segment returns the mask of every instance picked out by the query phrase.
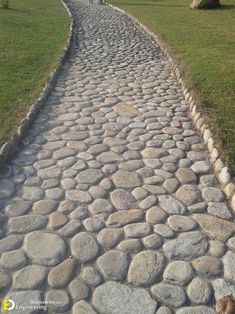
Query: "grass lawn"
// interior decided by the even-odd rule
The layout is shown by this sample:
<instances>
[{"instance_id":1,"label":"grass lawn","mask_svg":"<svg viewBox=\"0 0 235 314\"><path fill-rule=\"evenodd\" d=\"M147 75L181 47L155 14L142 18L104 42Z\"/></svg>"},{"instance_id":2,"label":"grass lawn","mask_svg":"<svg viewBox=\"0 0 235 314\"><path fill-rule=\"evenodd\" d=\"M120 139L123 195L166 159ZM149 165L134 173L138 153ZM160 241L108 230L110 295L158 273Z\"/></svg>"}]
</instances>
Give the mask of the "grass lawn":
<instances>
[{"instance_id":1,"label":"grass lawn","mask_svg":"<svg viewBox=\"0 0 235 314\"><path fill-rule=\"evenodd\" d=\"M136 16L139 20L160 37L162 41L166 44L184 69L184 74L189 86L194 88L197 93L205 113L217 139L220 143L220 148L221 152L235 174L235 0L220 0L223 5L220 9L214 10L191 10L189 6L192 0L108 0L113 4L127 11Z\"/></svg>"},{"instance_id":2,"label":"grass lawn","mask_svg":"<svg viewBox=\"0 0 235 314\"><path fill-rule=\"evenodd\" d=\"M50 73L57 62L67 40L70 23L70 18L59 0L10 0L10 9L0 9L0 144L2 144L16 128L21 120L25 115L29 107L38 96Z\"/></svg>"}]
</instances>

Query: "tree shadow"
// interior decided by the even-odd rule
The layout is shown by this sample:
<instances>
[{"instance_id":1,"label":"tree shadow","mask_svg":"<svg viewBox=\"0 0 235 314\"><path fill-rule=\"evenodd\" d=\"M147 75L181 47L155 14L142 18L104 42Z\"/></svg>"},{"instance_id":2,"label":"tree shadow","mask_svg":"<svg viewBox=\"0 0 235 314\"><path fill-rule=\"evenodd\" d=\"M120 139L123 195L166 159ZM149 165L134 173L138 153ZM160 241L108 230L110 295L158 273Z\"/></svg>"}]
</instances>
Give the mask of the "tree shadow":
<instances>
[{"instance_id":1,"label":"tree shadow","mask_svg":"<svg viewBox=\"0 0 235 314\"><path fill-rule=\"evenodd\" d=\"M163 4L147 3L136 3L120 2L115 3L119 5L132 6L149 6L154 7L152 6L165 7L186 7L183 5L177 5L167 4Z\"/></svg>"},{"instance_id":2,"label":"tree shadow","mask_svg":"<svg viewBox=\"0 0 235 314\"><path fill-rule=\"evenodd\" d=\"M235 9L235 5L222 5L218 8L221 10L228 10Z\"/></svg>"}]
</instances>

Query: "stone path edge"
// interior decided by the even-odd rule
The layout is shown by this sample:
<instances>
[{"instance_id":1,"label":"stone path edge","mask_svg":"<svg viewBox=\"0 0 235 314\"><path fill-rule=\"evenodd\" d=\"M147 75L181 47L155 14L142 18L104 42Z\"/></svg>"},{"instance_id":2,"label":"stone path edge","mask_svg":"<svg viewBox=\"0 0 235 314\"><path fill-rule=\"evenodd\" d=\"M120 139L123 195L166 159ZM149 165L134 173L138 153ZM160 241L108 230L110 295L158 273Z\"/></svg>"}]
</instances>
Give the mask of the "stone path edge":
<instances>
[{"instance_id":1,"label":"stone path edge","mask_svg":"<svg viewBox=\"0 0 235 314\"><path fill-rule=\"evenodd\" d=\"M75 22L71 12L68 6L64 0L60 0L70 18L71 22L70 23L70 27L67 41L63 50L60 56L56 66L52 71L48 79L40 93L38 98L30 107L28 112L25 117L21 121L18 127L16 132L10 137L8 141L3 144L0 148L0 171L16 152L19 150L21 142L25 135L31 124L35 119L39 111L44 105L50 93L53 89L60 72L62 66L66 60L72 44L73 38L73 33Z\"/></svg>"},{"instance_id":2,"label":"stone path edge","mask_svg":"<svg viewBox=\"0 0 235 314\"><path fill-rule=\"evenodd\" d=\"M169 50L166 44L156 34L151 31L133 15L128 12L113 5L109 3L106 4L111 7L125 14L143 31L148 34L153 41L159 46L163 53L174 70L178 80L181 85L182 89L185 99L189 105L189 112L194 126L197 131L202 137L204 142L207 147L209 154L211 162L214 168L214 171L220 183L221 187L227 198L227 201L235 214L235 184L233 179L228 168L223 161L216 146L220 146L216 142L211 129L208 126L205 121L204 115L197 103L194 91L188 89L180 70L179 64Z\"/></svg>"}]
</instances>

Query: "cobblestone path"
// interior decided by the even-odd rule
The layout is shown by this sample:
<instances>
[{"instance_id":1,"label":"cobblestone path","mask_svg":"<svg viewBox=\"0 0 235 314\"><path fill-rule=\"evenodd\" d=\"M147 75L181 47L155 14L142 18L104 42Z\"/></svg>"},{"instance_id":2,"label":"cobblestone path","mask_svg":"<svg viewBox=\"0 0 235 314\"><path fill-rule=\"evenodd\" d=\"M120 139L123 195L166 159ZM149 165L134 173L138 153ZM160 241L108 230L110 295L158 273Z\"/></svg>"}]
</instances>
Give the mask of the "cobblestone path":
<instances>
[{"instance_id":1,"label":"cobblestone path","mask_svg":"<svg viewBox=\"0 0 235 314\"><path fill-rule=\"evenodd\" d=\"M108 6L88 5L78 1L71 1L70 6L77 21L76 36L72 51L55 88L24 141L24 147L6 169L0 180L1 215L0 262L0 285L1 297L7 295L17 306L35 304L42 300L48 301L48 313L90 314L95 313L118 314L213 314L215 300L229 294L235 295L235 228L231 214L215 177L201 138L196 134L188 114L188 107L173 71L159 49L128 17ZM10 313L45 313L42 309L37 311L28 308Z\"/></svg>"}]
</instances>

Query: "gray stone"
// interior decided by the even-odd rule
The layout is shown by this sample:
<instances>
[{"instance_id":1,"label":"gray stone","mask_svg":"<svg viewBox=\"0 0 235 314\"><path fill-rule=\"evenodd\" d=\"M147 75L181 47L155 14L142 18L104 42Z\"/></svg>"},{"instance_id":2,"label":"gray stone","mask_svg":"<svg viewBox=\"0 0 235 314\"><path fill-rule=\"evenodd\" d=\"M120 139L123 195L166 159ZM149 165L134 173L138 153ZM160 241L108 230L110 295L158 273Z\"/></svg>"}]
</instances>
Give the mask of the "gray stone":
<instances>
[{"instance_id":1,"label":"gray stone","mask_svg":"<svg viewBox=\"0 0 235 314\"><path fill-rule=\"evenodd\" d=\"M4 289L5 288L10 284L11 280L10 276L3 270L0 269L0 289Z\"/></svg>"},{"instance_id":2,"label":"gray stone","mask_svg":"<svg viewBox=\"0 0 235 314\"><path fill-rule=\"evenodd\" d=\"M43 169L41 169L38 171L38 175L41 179L45 180L46 179L55 179L60 177L62 173L61 169L57 166L51 166L51 167Z\"/></svg>"},{"instance_id":3,"label":"gray stone","mask_svg":"<svg viewBox=\"0 0 235 314\"><path fill-rule=\"evenodd\" d=\"M235 295L235 286L233 285L221 278L220 278L212 281L212 284L214 292L215 298L216 300L220 300L224 298L225 296L232 295L234 299Z\"/></svg>"},{"instance_id":4,"label":"gray stone","mask_svg":"<svg viewBox=\"0 0 235 314\"><path fill-rule=\"evenodd\" d=\"M156 224L154 227L154 232L155 232L163 237L167 238L171 238L174 237L174 233L173 230L166 225L164 224Z\"/></svg>"},{"instance_id":5,"label":"gray stone","mask_svg":"<svg viewBox=\"0 0 235 314\"><path fill-rule=\"evenodd\" d=\"M216 257L208 256L203 256L198 258L192 262L193 267L195 268L199 275L205 276L208 277L213 277L220 274L222 270L222 264Z\"/></svg>"},{"instance_id":6,"label":"gray stone","mask_svg":"<svg viewBox=\"0 0 235 314\"><path fill-rule=\"evenodd\" d=\"M66 197L70 200L79 202L80 204L87 203L91 202L92 199L88 192L76 190L69 190L67 191L66 192Z\"/></svg>"},{"instance_id":7,"label":"gray stone","mask_svg":"<svg viewBox=\"0 0 235 314\"><path fill-rule=\"evenodd\" d=\"M30 201L38 201L42 199L44 195L44 191L41 189L37 187L24 187L23 190L23 198Z\"/></svg>"},{"instance_id":8,"label":"gray stone","mask_svg":"<svg viewBox=\"0 0 235 314\"><path fill-rule=\"evenodd\" d=\"M212 168L212 167L210 163L206 161L196 161L191 167L192 170L197 174L203 175L204 174L209 174L211 172Z\"/></svg>"},{"instance_id":9,"label":"gray stone","mask_svg":"<svg viewBox=\"0 0 235 314\"><path fill-rule=\"evenodd\" d=\"M98 285L102 282L102 278L98 271L94 268L90 266L86 266L88 267L83 268L82 275L81 273L81 278L85 281L90 285L94 287Z\"/></svg>"},{"instance_id":10,"label":"gray stone","mask_svg":"<svg viewBox=\"0 0 235 314\"><path fill-rule=\"evenodd\" d=\"M63 313L67 310L68 310L70 306L70 301L67 292L63 290L51 290L47 292L45 296L45 302L48 302L48 310L53 312L56 313Z\"/></svg>"},{"instance_id":11,"label":"gray stone","mask_svg":"<svg viewBox=\"0 0 235 314\"><path fill-rule=\"evenodd\" d=\"M213 308L205 306L187 306L187 307L177 310L176 314L216 314L215 310Z\"/></svg>"},{"instance_id":12,"label":"gray stone","mask_svg":"<svg viewBox=\"0 0 235 314\"><path fill-rule=\"evenodd\" d=\"M224 196L222 192L217 188L211 187L207 187L202 190L202 195L205 201L210 202L220 202L224 200Z\"/></svg>"},{"instance_id":13,"label":"gray stone","mask_svg":"<svg viewBox=\"0 0 235 314\"><path fill-rule=\"evenodd\" d=\"M10 231L14 233L24 233L36 230L41 229L47 225L47 221L48 221L47 217L39 215L22 215L24 216L15 217L10 219L9 222Z\"/></svg>"},{"instance_id":14,"label":"gray stone","mask_svg":"<svg viewBox=\"0 0 235 314\"><path fill-rule=\"evenodd\" d=\"M8 179L0 179L0 199L8 198L12 196L14 194L15 190L15 184L11 181Z\"/></svg>"},{"instance_id":15,"label":"gray stone","mask_svg":"<svg viewBox=\"0 0 235 314\"><path fill-rule=\"evenodd\" d=\"M32 309L29 307L33 305L31 304L37 304L41 302L42 302L42 295L41 291L35 290L31 291L29 290L25 291L9 292L6 297L7 298L15 301L15 305L16 303L20 310L14 311L11 313L24 314L30 314L41 313L39 312L43 309ZM27 308L28 306L28 310Z\"/></svg>"},{"instance_id":16,"label":"gray stone","mask_svg":"<svg viewBox=\"0 0 235 314\"><path fill-rule=\"evenodd\" d=\"M195 258L204 254L207 250L208 244L204 234L198 231L192 231L194 232L189 232L181 234L179 236L177 239L169 241L164 244L163 249L168 258L191 260Z\"/></svg>"},{"instance_id":17,"label":"gray stone","mask_svg":"<svg viewBox=\"0 0 235 314\"><path fill-rule=\"evenodd\" d=\"M50 229L58 229L65 225L68 220L68 219L65 215L58 211L55 212L51 214L50 213L48 227Z\"/></svg>"},{"instance_id":18,"label":"gray stone","mask_svg":"<svg viewBox=\"0 0 235 314\"><path fill-rule=\"evenodd\" d=\"M94 199L104 198L106 196L107 192L106 190L99 186L92 186L91 188L90 186L89 193Z\"/></svg>"},{"instance_id":19,"label":"gray stone","mask_svg":"<svg viewBox=\"0 0 235 314\"><path fill-rule=\"evenodd\" d=\"M133 188L141 185L141 180L139 176L139 175L134 172L130 172L122 170L118 170L112 177L114 183L116 187L121 188Z\"/></svg>"},{"instance_id":20,"label":"gray stone","mask_svg":"<svg viewBox=\"0 0 235 314\"><path fill-rule=\"evenodd\" d=\"M231 252L232 251L227 251L227 252L223 258L224 270L224 275L225 279L234 284L235 282L235 253Z\"/></svg>"},{"instance_id":21,"label":"gray stone","mask_svg":"<svg viewBox=\"0 0 235 314\"><path fill-rule=\"evenodd\" d=\"M233 237L229 239L227 244L230 249L234 252L235 250L235 237Z\"/></svg>"},{"instance_id":22,"label":"gray stone","mask_svg":"<svg viewBox=\"0 0 235 314\"><path fill-rule=\"evenodd\" d=\"M28 201L23 200L19 199L15 199L11 204L6 207L6 214L11 217L14 216L20 216L29 211L30 207L31 207L31 203Z\"/></svg>"},{"instance_id":23,"label":"gray stone","mask_svg":"<svg viewBox=\"0 0 235 314\"><path fill-rule=\"evenodd\" d=\"M101 246L107 249L114 247L120 240L123 234L123 232L121 229L111 228L106 228L102 230L98 233L97 240Z\"/></svg>"},{"instance_id":24,"label":"gray stone","mask_svg":"<svg viewBox=\"0 0 235 314\"><path fill-rule=\"evenodd\" d=\"M220 257L223 255L224 255L225 249L225 244L220 241L216 240L210 240L209 243L209 254L213 256Z\"/></svg>"},{"instance_id":25,"label":"gray stone","mask_svg":"<svg viewBox=\"0 0 235 314\"><path fill-rule=\"evenodd\" d=\"M78 264L74 258L70 258L66 260L65 260L50 271L48 275L48 284L54 288L62 288L67 286L67 285L70 281L75 271L77 264Z\"/></svg>"},{"instance_id":26,"label":"gray stone","mask_svg":"<svg viewBox=\"0 0 235 314\"><path fill-rule=\"evenodd\" d=\"M14 277L13 288L16 290L28 290L32 289L40 288L43 283L45 282L47 274L47 268L43 266L35 265L31 265L23 268L16 273Z\"/></svg>"},{"instance_id":27,"label":"gray stone","mask_svg":"<svg viewBox=\"0 0 235 314\"><path fill-rule=\"evenodd\" d=\"M105 225L104 220L98 217L90 217L86 219L83 222L83 224L85 228L88 232L96 232L102 229Z\"/></svg>"},{"instance_id":28,"label":"gray stone","mask_svg":"<svg viewBox=\"0 0 235 314\"><path fill-rule=\"evenodd\" d=\"M164 211L160 208L156 206L149 208L146 214L146 221L152 224L154 224L159 223L164 221L167 216L166 212Z\"/></svg>"},{"instance_id":29,"label":"gray stone","mask_svg":"<svg viewBox=\"0 0 235 314\"><path fill-rule=\"evenodd\" d=\"M136 200L140 200L145 198L148 194L148 193L145 189L141 187L139 187L135 188L132 192L133 197L134 196Z\"/></svg>"},{"instance_id":30,"label":"gray stone","mask_svg":"<svg viewBox=\"0 0 235 314\"><path fill-rule=\"evenodd\" d=\"M198 223L204 232L209 235L212 239L218 239L216 240L226 241L235 231L235 225L231 222L212 216L204 214L194 214L193 217Z\"/></svg>"},{"instance_id":31,"label":"gray stone","mask_svg":"<svg viewBox=\"0 0 235 314\"><path fill-rule=\"evenodd\" d=\"M88 211L85 207L79 206L70 214L70 218L80 220L82 220L88 217L89 216L89 212Z\"/></svg>"},{"instance_id":32,"label":"gray stone","mask_svg":"<svg viewBox=\"0 0 235 314\"><path fill-rule=\"evenodd\" d=\"M151 250L147 250L139 253L134 257L130 265L128 273L128 282L132 283L135 285L148 285L152 283L159 278L163 270L164 264L165 264L165 260L163 256L161 254Z\"/></svg>"},{"instance_id":33,"label":"gray stone","mask_svg":"<svg viewBox=\"0 0 235 314\"><path fill-rule=\"evenodd\" d=\"M141 153L143 157L143 158L148 159L152 159L164 157L169 154L167 152L164 148L156 148L152 147L148 147L144 149Z\"/></svg>"},{"instance_id":34,"label":"gray stone","mask_svg":"<svg viewBox=\"0 0 235 314\"><path fill-rule=\"evenodd\" d=\"M208 304L212 296L212 290L210 285L205 281L199 277L195 277L191 282L187 288L187 293L191 302L192 302L199 305L200 304Z\"/></svg>"},{"instance_id":35,"label":"gray stone","mask_svg":"<svg viewBox=\"0 0 235 314\"><path fill-rule=\"evenodd\" d=\"M203 188L204 187L211 187L216 186L218 182L214 174L210 174L212 175L204 175L200 177L200 182Z\"/></svg>"},{"instance_id":36,"label":"gray stone","mask_svg":"<svg viewBox=\"0 0 235 314\"><path fill-rule=\"evenodd\" d=\"M159 201L159 206L168 213L171 214L184 214L186 211L186 209L184 205L180 202L172 197L168 195L162 195L158 197Z\"/></svg>"},{"instance_id":37,"label":"gray stone","mask_svg":"<svg viewBox=\"0 0 235 314\"><path fill-rule=\"evenodd\" d=\"M99 182L103 177L104 176L100 169L88 169L79 173L76 178L77 178L78 183L95 184Z\"/></svg>"},{"instance_id":38,"label":"gray stone","mask_svg":"<svg viewBox=\"0 0 235 314\"><path fill-rule=\"evenodd\" d=\"M229 219L233 216L232 215L230 211L225 203L217 202L210 202L208 205L208 213L209 213L218 217L225 219Z\"/></svg>"},{"instance_id":39,"label":"gray stone","mask_svg":"<svg viewBox=\"0 0 235 314\"><path fill-rule=\"evenodd\" d=\"M58 264L66 255L66 245L64 240L58 235L45 232L38 231L34 231L26 235L24 242L24 247L27 254L34 262L42 265L51 266Z\"/></svg>"},{"instance_id":40,"label":"gray stone","mask_svg":"<svg viewBox=\"0 0 235 314\"><path fill-rule=\"evenodd\" d=\"M161 301L165 304L170 306L177 307L184 305L186 301L186 296L184 290L179 286L164 283L160 283L153 286L152 285L151 292L155 298Z\"/></svg>"},{"instance_id":41,"label":"gray stone","mask_svg":"<svg viewBox=\"0 0 235 314\"><path fill-rule=\"evenodd\" d=\"M139 160L128 160L130 161L123 162L119 164L119 168L123 170L131 171L135 171L138 170L138 169L143 167L144 165L143 161Z\"/></svg>"},{"instance_id":42,"label":"gray stone","mask_svg":"<svg viewBox=\"0 0 235 314\"><path fill-rule=\"evenodd\" d=\"M52 200L42 200L35 203L34 202L33 209L34 213L41 215L45 215L49 214L55 210L55 209L58 204L56 201Z\"/></svg>"},{"instance_id":43,"label":"gray stone","mask_svg":"<svg viewBox=\"0 0 235 314\"><path fill-rule=\"evenodd\" d=\"M137 253L142 250L142 245L140 240L138 239L128 239L124 240L118 244L117 249L122 251L128 254L133 254Z\"/></svg>"},{"instance_id":44,"label":"gray stone","mask_svg":"<svg viewBox=\"0 0 235 314\"><path fill-rule=\"evenodd\" d=\"M163 275L163 279L180 285L184 285L188 283L192 278L194 274L193 268L192 268L188 262L182 261L175 261L169 263L166 268Z\"/></svg>"},{"instance_id":45,"label":"gray stone","mask_svg":"<svg viewBox=\"0 0 235 314\"><path fill-rule=\"evenodd\" d=\"M113 211L113 208L111 204L105 199L96 199L88 208L91 214L93 215L103 213L109 213Z\"/></svg>"},{"instance_id":46,"label":"gray stone","mask_svg":"<svg viewBox=\"0 0 235 314\"><path fill-rule=\"evenodd\" d=\"M98 258L97 263L98 266L101 272L105 279L109 280L113 280L117 281L122 280L125 278L128 268L129 262L126 254L122 252L120 252L116 250L111 250L100 257Z\"/></svg>"},{"instance_id":47,"label":"gray stone","mask_svg":"<svg viewBox=\"0 0 235 314\"><path fill-rule=\"evenodd\" d=\"M74 302L78 301L82 299L86 299L89 295L90 291L89 292L89 287L82 281L81 280L76 278L69 284L69 290L72 298Z\"/></svg>"},{"instance_id":48,"label":"gray stone","mask_svg":"<svg viewBox=\"0 0 235 314\"><path fill-rule=\"evenodd\" d=\"M156 234L153 234L143 238L142 241L144 245L147 249L154 249L160 247L162 244L162 240L160 236Z\"/></svg>"},{"instance_id":49,"label":"gray stone","mask_svg":"<svg viewBox=\"0 0 235 314\"><path fill-rule=\"evenodd\" d=\"M132 206L135 201L134 197L129 193L126 191L122 189L116 189L110 194L110 198L113 205L116 209L120 210L124 210L128 209Z\"/></svg>"},{"instance_id":50,"label":"gray stone","mask_svg":"<svg viewBox=\"0 0 235 314\"><path fill-rule=\"evenodd\" d=\"M63 147L57 150L53 153L53 158L58 159L56 160L67 158L65 157L69 157L74 155L78 152L75 150L67 147Z\"/></svg>"},{"instance_id":51,"label":"gray stone","mask_svg":"<svg viewBox=\"0 0 235 314\"><path fill-rule=\"evenodd\" d=\"M59 230L59 234L60 234L64 237L71 237L73 236L81 229L82 225L80 222L75 219L71 219L64 227Z\"/></svg>"},{"instance_id":52,"label":"gray stone","mask_svg":"<svg viewBox=\"0 0 235 314\"><path fill-rule=\"evenodd\" d=\"M179 168L176 173L176 176L181 183L184 184L196 183L197 182L197 178L193 171L191 169L185 168Z\"/></svg>"},{"instance_id":53,"label":"gray stone","mask_svg":"<svg viewBox=\"0 0 235 314\"><path fill-rule=\"evenodd\" d=\"M167 179L164 183L163 185L166 190L170 193L175 192L177 189L179 185L179 181L177 179L173 178L171 179Z\"/></svg>"},{"instance_id":54,"label":"gray stone","mask_svg":"<svg viewBox=\"0 0 235 314\"><path fill-rule=\"evenodd\" d=\"M196 185L188 185L188 184L180 187L177 191L176 195L179 200L186 206L189 206L193 204L201 202L202 200L201 192L200 191Z\"/></svg>"},{"instance_id":55,"label":"gray stone","mask_svg":"<svg viewBox=\"0 0 235 314\"><path fill-rule=\"evenodd\" d=\"M156 314L172 314L172 312L169 308L165 306L162 306L157 310Z\"/></svg>"},{"instance_id":56,"label":"gray stone","mask_svg":"<svg viewBox=\"0 0 235 314\"><path fill-rule=\"evenodd\" d=\"M102 313L129 314L154 314L156 311L157 302L152 299L149 294L145 289L139 289L131 288L123 284L118 283L110 281L105 283L97 288L96 289L93 295L93 302L94 306L98 311Z\"/></svg>"},{"instance_id":57,"label":"gray stone","mask_svg":"<svg viewBox=\"0 0 235 314\"><path fill-rule=\"evenodd\" d=\"M138 238L149 235L151 233L151 229L152 229L150 224L148 223L131 223L133 224L126 225L124 228L125 236L128 237L134 237Z\"/></svg>"},{"instance_id":58,"label":"gray stone","mask_svg":"<svg viewBox=\"0 0 235 314\"><path fill-rule=\"evenodd\" d=\"M114 152L110 151L106 152L104 152L100 154L97 158L97 160L103 163L111 163L119 161L122 161L123 159L122 157Z\"/></svg>"},{"instance_id":59,"label":"gray stone","mask_svg":"<svg viewBox=\"0 0 235 314\"><path fill-rule=\"evenodd\" d=\"M179 215L173 215L168 218L167 223L169 224L170 228L174 230L175 231L179 232L184 231L189 231L194 229L197 227L197 223L190 217L187 217Z\"/></svg>"},{"instance_id":60,"label":"gray stone","mask_svg":"<svg viewBox=\"0 0 235 314\"><path fill-rule=\"evenodd\" d=\"M46 198L54 200L60 200L64 195L64 190L63 190L60 188L54 188L46 190Z\"/></svg>"},{"instance_id":61,"label":"gray stone","mask_svg":"<svg viewBox=\"0 0 235 314\"><path fill-rule=\"evenodd\" d=\"M143 200L139 203L139 207L144 210L145 209L147 209L151 207L156 204L157 198L155 196L151 195L152 196L149 196Z\"/></svg>"},{"instance_id":62,"label":"gray stone","mask_svg":"<svg viewBox=\"0 0 235 314\"><path fill-rule=\"evenodd\" d=\"M70 121L77 120L78 118L78 113L65 113L67 114L63 114L59 115L59 120L62 121Z\"/></svg>"},{"instance_id":63,"label":"gray stone","mask_svg":"<svg viewBox=\"0 0 235 314\"><path fill-rule=\"evenodd\" d=\"M97 243L93 236L85 232L81 232L72 238L71 245L71 251L74 256L81 262L85 262L93 260L97 255L99 251L99 248Z\"/></svg>"},{"instance_id":64,"label":"gray stone","mask_svg":"<svg viewBox=\"0 0 235 314\"><path fill-rule=\"evenodd\" d=\"M26 262L26 258L24 253L20 250L13 250L15 251L6 252L2 254L0 261L1 266L2 266L6 269L11 271L19 269L24 266L25 266Z\"/></svg>"},{"instance_id":65,"label":"gray stone","mask_svg":"<svg viewBox=\"0 0 235 314\"><path fill-rule=\"evenodd\" d=\"M207 208L207 204L204 202L199 202L201 203L194 204L187 207L188 211L192 213L199 213L204 212Z\"/></svg>"},{"instance_id":66,"label":"gray stone","mask_svg":"<svg viewBox=\"0 0 235 314\"><path fill-rule=\"evenodd\" d=\"M143 213L141 210L134 209L132 210L125 210L116 212L110 215L107 221L107 225L118 227L126 225L132 222L137 222L143 219L144 214Z\"/></svg>"},{"instance_id":67,"label":"gray stone","mask_svg":"<svg viewBox=\"0 0 235 314\"><path fill-rule=\"evenodd\" d=\"M22 242L22 237L19 235L10 235L0 240L0 254L3 254L1 253L9 251L19 248Z\"/></svg>"},{"instance_id":68,"label":"gray stone","mask_svg":"<svg viewBox=\"0 0 235 314\"><path fill-rule=\"evenodd\" d=\"M97 314L97 313L90 304L85 301L86 300L82 300L74 304L73 308L72 309L72 313L75 314Z\"/></svg>"}]
</instances>

